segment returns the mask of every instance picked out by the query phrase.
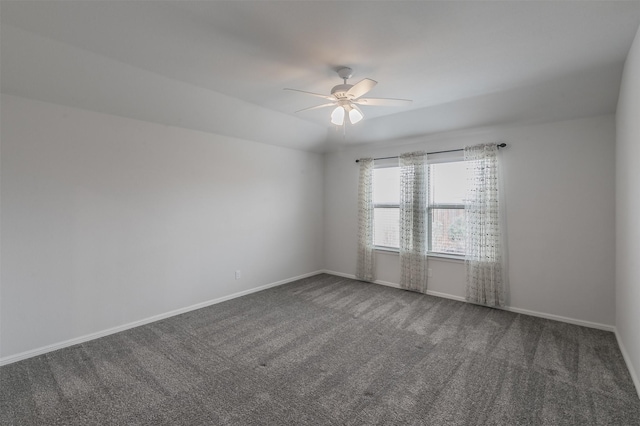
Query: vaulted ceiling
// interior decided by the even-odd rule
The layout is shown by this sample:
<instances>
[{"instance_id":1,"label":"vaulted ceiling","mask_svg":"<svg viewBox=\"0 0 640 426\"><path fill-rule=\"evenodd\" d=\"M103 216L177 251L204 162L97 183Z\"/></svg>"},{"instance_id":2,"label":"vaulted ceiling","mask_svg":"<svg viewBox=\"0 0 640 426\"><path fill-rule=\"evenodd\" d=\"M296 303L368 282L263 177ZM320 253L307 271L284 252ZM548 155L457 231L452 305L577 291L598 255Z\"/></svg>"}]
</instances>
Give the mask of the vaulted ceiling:
<instances>
[{"instance_id":1,"label":"vaulted ceiling","mask_svg":"<svg viewBox=\"0 0 640 426\"><path fill-rule=\"evenodd\" d=\"M322 151L351 144L397 140L450 130L496 124L557 120L615 112L623 62L640 23L640 1L455 2L351 1L4 1L0 2L0 78L1 92L80 108L295 148ZM342 82L334 71L342 65L354 68L353 84L366 76L379 82L370 96L413 99L411 107L363 107L365 120L346 129L346 134L329 123L330 108L297 113L299 109L320 104L322 100L282 90L286 87L327 94L333 86Z\"/></svg>"}]
</instances>

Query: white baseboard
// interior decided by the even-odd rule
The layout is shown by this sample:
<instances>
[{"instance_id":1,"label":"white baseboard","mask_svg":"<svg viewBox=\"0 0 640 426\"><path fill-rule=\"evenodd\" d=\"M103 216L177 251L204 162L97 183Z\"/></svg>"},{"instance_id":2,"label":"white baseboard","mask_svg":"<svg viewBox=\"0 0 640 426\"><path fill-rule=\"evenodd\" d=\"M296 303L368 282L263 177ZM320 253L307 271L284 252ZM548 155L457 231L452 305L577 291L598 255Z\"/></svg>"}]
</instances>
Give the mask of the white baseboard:
<instances>
[{"instance_id":1,"label":"white baseboard","mask_svg":"<svg viewBox=\"0 0 640 426\"><path fill-rule=\"evenodd\" d=\"M438 297L450 299L458 301L465 302L466 304L466 299L463 297L446 293L439 292L428 290L427 290L426 294Z\"/></svg>"},{"instance_id":2,"label":"white baseboard","mask_svg":"<svg viewBox=\"0 0 640 426\"><path fill-rule=\"evenodd\" d=\"M502 307L501 309L512 312L558 321L591 328L614 332L615 330L614 326L582 320L551 314L514 307ZM466 302L465 298L460 296L427 290L426 294L438 297L450 299L459 301ZM322 272L333 275L355 279L355 275L351 274L347 274L329 270L323 270ZM377 280L373 283L396 288L400 288L398 284L379 280Z\"/></svg>"},{"instance_id":3,"label":"white baseboard","mask_svg":"<svg viewBox=\"0 0 640 426\"><path fill-rule=\"evenodd\" d=\"M427 290L426 294L438 297L456 300L459 301L464 301L466 300L462 297L445 293L438 292ZM347 278L356 279L355 275L351 274L347 274L329 270L324 270L321 272L328 274ZM394 288L401 289L399 284L381 280L377 280L372 283L383 285Z\"/></svg>"},{"instance_id":4,"label":"white baseboard","mask_svg":"<svg viewBox=\"0 0 640 426\"><path fill-rule=\"evenodd\" d=\"M6 365L39 355L106 336L150 323L195 310L260 291L319 274L325 272L320 270L257 287L228 295L164 313L126 324L57 343L45 346L39 348L0 358L0 366Z\"/></svg>"},{"instance_id":5,"label":"white baseboard","mask_svg":"<svg viewBox=\"0 0 640 426\"><path fill-rule=\"evenodd\" d=\"M576 319L562 316L523 309L519 308L511 307L505 307L501 309L513 312L557 321L602 330L611 332L615 332L615 326L583 320Z\"/></svg>"},{"instance_id":6,"label":"white baseboard","mask_svg":"<svg viewBox=\"0 0 640 426\"><path fill-rule=\"evenodd\" d=\"M614 332L619 346L627 367L631 376L632 380L634 384L639 398L640 398L640 380L638 375L631 361L631 359L621 338L616 328Z\"/></svg>"}]
</instances>

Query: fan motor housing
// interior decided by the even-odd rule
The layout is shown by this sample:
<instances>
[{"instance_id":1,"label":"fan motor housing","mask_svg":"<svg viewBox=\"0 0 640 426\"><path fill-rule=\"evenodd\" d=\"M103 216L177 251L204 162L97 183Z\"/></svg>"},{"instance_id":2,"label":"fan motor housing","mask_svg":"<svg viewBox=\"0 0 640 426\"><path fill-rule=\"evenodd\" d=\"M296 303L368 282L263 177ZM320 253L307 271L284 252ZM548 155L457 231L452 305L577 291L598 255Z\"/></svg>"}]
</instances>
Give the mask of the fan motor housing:
<instances>
[{"instance_id":1,"label":"fan motor housing","mask_svg":"<svg viewBox=\"0 0 640 426\"><path fill-rule=\"evenodd\" d=\"M334 86L331 90L331 94L335 96L335 97L339 99L342 98L347 98L347 94L346 92L354 85L348 84L342 84Z\"/></svg>"}]
</instances>

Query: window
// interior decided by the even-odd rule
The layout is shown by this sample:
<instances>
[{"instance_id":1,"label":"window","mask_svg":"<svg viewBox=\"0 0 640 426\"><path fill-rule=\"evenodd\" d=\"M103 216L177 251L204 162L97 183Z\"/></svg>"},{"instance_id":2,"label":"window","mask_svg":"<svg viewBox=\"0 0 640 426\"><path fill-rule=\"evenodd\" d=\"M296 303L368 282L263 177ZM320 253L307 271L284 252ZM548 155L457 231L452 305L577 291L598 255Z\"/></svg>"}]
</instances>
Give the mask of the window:
<instances>
[{"instance_id":1,"label":"window","mask_svg":"<svg viewBox=\"0 0 640 426\"><path fill-rule=\"evenodd\" d=\"M466 191L466 164L462 161L429 164L430 184L430 197L428 210L429 220L429 252L457 255L465 255L464 240L465 220L464 199Z\"/></svg>"},{"instance_id":2,"label":"window","mask_svg":"<svg viewBox=\"0 0 640 426\"><path fill-rule=\"evenodd\" d=\"M467 173L461 152L452 155L429 158L430 193L428 211L428 252L435 254L461 256L465 255L464 240L465 216L464 203L467 181ZM373 177L374 227L374 244L377 248L388 249L399 249L399 212L400 190L400 170L397 159L390 161L376 161Z\"/></svg>"},{"instance_id":3,"label":"window","mask_svg":"<svg viewBox=\"0 0 640 426\"><path fill-rule=\"evenodd\" d=\"M399 212L400 190L400 169L396 160L394 166L376 167L373 172L373 192L374 214L374 245L378 247L399 249Z\"/></svg>"}]
</instances>

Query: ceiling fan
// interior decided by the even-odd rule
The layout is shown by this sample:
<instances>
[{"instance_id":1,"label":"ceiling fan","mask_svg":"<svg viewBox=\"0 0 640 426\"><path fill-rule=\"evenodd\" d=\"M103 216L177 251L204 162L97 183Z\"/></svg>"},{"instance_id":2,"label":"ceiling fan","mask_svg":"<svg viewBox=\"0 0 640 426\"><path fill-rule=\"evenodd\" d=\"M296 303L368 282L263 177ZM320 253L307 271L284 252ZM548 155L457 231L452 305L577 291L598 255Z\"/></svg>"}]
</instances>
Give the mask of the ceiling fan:
<instances>
[{"instance_id":1,"label":"ceiling fan","mask_svg":"<svg viewBox=\"0 0 640 426\"><path fill-rule=\"evenodd\" d=\"M352 69L348 67L344 67L337 70L339 77L343 79L344 83L334 86L331 90L331 95L326 95L294 89L283 89L298 92L329 100L331 102L302 109L295 113L328 107L335 107L331 115L331 123L335 124L339 126L345 124L345 115L347 115L351 124L355 124L365 117L358 105L371 106L402 106L410 104L411 100L402 99L380 98L361 98L367 93L378 83L374 80L366 78L353 85L347 84L347 80L352 77L353 73Z\"/></svg>"}]
</instances>

